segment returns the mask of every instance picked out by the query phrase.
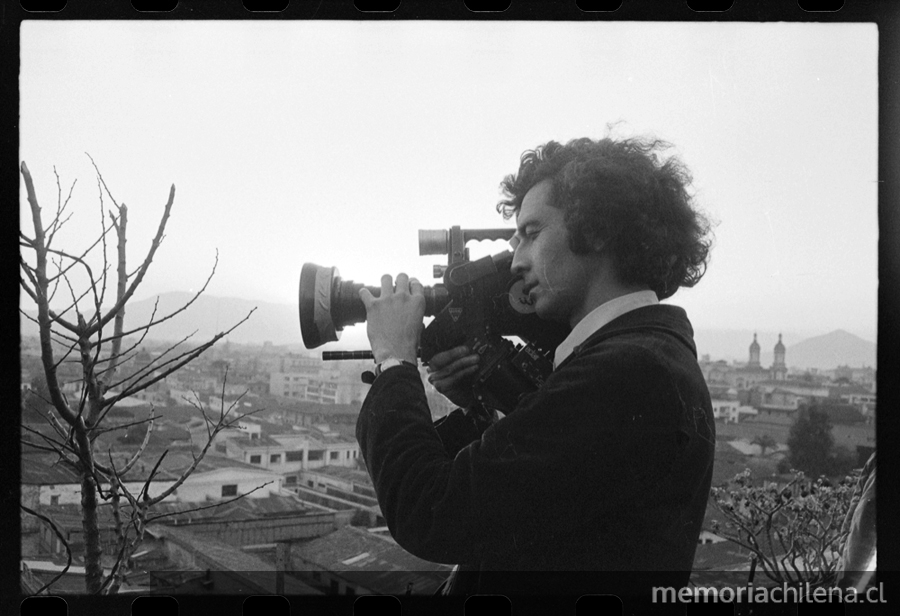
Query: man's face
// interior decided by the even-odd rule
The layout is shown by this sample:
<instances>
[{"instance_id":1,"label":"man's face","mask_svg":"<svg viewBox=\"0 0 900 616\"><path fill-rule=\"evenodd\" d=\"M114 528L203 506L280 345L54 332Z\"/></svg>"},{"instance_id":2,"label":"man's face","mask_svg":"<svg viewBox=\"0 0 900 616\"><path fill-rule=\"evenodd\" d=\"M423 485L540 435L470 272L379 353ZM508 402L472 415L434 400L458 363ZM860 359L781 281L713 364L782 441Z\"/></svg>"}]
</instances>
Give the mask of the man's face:
<instances>
[{"instance_id":1,"label":"man's face","mask_svg":"<svg viewBox=\"0 0 900 616\"><path fill-rule=\"evenodd\" d=\"M565 225L563 210L551 205L552 186L549 180L544 180L531 188L525 196L517 216L517 231L511 243L515 250L512 266L512 272L523 277L525 291L534 305L536 313L542 318L569 323L573 327L586 313L587 295L595 263L594 255L576 255L569 248L569 235Z\"/></svg>"}]
</instances>

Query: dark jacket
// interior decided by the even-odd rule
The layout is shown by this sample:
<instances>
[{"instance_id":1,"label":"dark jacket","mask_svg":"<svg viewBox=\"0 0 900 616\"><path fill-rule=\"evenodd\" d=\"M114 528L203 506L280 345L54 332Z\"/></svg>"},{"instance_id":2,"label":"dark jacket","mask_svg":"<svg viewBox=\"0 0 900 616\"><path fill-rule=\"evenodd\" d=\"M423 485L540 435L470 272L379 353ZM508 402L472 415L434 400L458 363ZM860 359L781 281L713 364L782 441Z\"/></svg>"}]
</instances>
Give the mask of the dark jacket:
<instances>
[{"instance_id":1,"label":"dark jacket","mask_svg":"<svg viewBox=\"0 0 900 616\"><path fill-rule=\"evenodd\" d=\"M400 545L419 558L442 563L466 563L462 571L469 571L467 592L518 594L543 590L505 585L509 572L529 571L676 572L665 579L687 583L711 484L715 431L709 393L697 362L692 329L683 310L667 304L634 309L595 332L553 372L540 390L522 398L515 411L479 434L458 411L434 427L420 377L412 366L395 367L381 375L372 386L358 419L357 436L390 532ZM577 594L605 590L591 585L605 576L582 576L571 592Z\"/></svg>"}]
</instances>

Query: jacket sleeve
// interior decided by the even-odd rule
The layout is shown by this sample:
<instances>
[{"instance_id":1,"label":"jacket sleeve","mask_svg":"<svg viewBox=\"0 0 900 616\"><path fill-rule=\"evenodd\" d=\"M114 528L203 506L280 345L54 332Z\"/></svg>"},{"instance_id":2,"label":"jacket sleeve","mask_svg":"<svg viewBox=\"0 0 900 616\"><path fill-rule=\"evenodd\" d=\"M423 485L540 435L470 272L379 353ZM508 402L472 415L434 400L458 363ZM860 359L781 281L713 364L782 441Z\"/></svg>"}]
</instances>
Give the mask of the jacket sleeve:
<instances>
[{"instance_id":1,"label":"jacket sleeve","mask_svg":"<svg viewBox=\"0 0 900 616\"><path fill-rule=\"evenodd\" d=\"M448 456L452 458L463 448L474 441L480 438L485 429L491 425L489 421L485 421L475 417L471 414L467 414L458 408L433 423L435 428Z\"/></svg>"},{"instance_id":2,"label":"jacket sleeve","mask_svg":"<svg viewBox=\"0 0 900 616\"><path fill-rule=\"evenodd\" d=\"M676 401L681 399L664 368L648 359L645 349L623 354L587 353L552 374L540 391L524 396L515 412L492 425L481 436L451 457L431 421L423 386L415 368L404 366L391 369L375 380L360 413L356 433L384 516L394 538L404 549L428 561L447 563L474 562L493 553L509 554L551 523L561 535L584 527L587 519L596 519L628 502L630 511L641 494L654 494L672 482L673 459L682 447L678 434L692 421L691 413Z\"/></svg>"}]
</instances>

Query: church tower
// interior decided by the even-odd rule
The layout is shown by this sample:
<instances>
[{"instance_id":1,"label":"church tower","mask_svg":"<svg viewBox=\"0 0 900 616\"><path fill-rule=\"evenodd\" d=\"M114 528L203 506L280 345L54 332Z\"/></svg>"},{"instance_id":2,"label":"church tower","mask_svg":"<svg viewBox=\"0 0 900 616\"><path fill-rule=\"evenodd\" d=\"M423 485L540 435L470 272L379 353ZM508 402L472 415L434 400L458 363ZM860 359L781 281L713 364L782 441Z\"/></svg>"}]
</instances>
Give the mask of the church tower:
<instances>
[{"instance_id":1,"label":"church tower","mask_svg":"<svg viewBox=\"0 0 900 616\"><path fill-rule=\"evenodd\" d=\"M754 337L749 349L749 359L748 368L760 368L760 346L757 341L757 335L758 334L754 333Z\"/></svg>"},{"instance_id":2,"label":"church tower","mask_svg":"<svg viewBox=\"0 0 900 616\"><path fill-rule=\"evenodd\" d=\"M773 378L776 380L785 380L786 378L787 370L785 360L785 347L782 341L782 334L779 334L779 338L774 348L774 361L772 367Z\"/></svg>"}]
</instances>

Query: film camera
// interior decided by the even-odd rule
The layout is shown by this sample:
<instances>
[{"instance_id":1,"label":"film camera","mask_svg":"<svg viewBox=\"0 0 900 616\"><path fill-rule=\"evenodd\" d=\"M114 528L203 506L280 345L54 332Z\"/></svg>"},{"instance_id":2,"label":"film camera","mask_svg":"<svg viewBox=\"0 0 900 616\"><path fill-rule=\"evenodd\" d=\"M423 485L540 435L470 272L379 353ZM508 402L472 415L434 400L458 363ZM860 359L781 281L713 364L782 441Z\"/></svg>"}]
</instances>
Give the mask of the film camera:
<instances>
[{"instance_id":1,"label":"film camera","mask_svg":"<svg viewBox=\"0 0 900 616\"><path fill-rule=\"evenodd\" d=\"M528 297L522 292L523 282L510 271L513 255L510 250L470 262L466 242L473 240L511 239L513 229L484 229L468 230L455 226L448 230L419 230L419 255L448 255L448 265L434 265L434 276L444 282L424 288L426 304L425 315L435 317L423 331L420 341L419 357L426 365L436 353L464 344L482 357L473 389L476 398L488 409L495 409L507 414L513 410L520 396L539 388L552 370L552 352L570 332L567 325L539 319ZM366 309L357 294L364 285L341 279L337 268L305 263L301 272L299 292L299 314L303 342L309 350L338 339L345 326L366 321ZM323 353L323 360L372 358L368 351ZM380 296L380 287L366 286L373 296ZM523 344L516 344L506 336L519 338Z\"/></svg>"}]
</instances>

